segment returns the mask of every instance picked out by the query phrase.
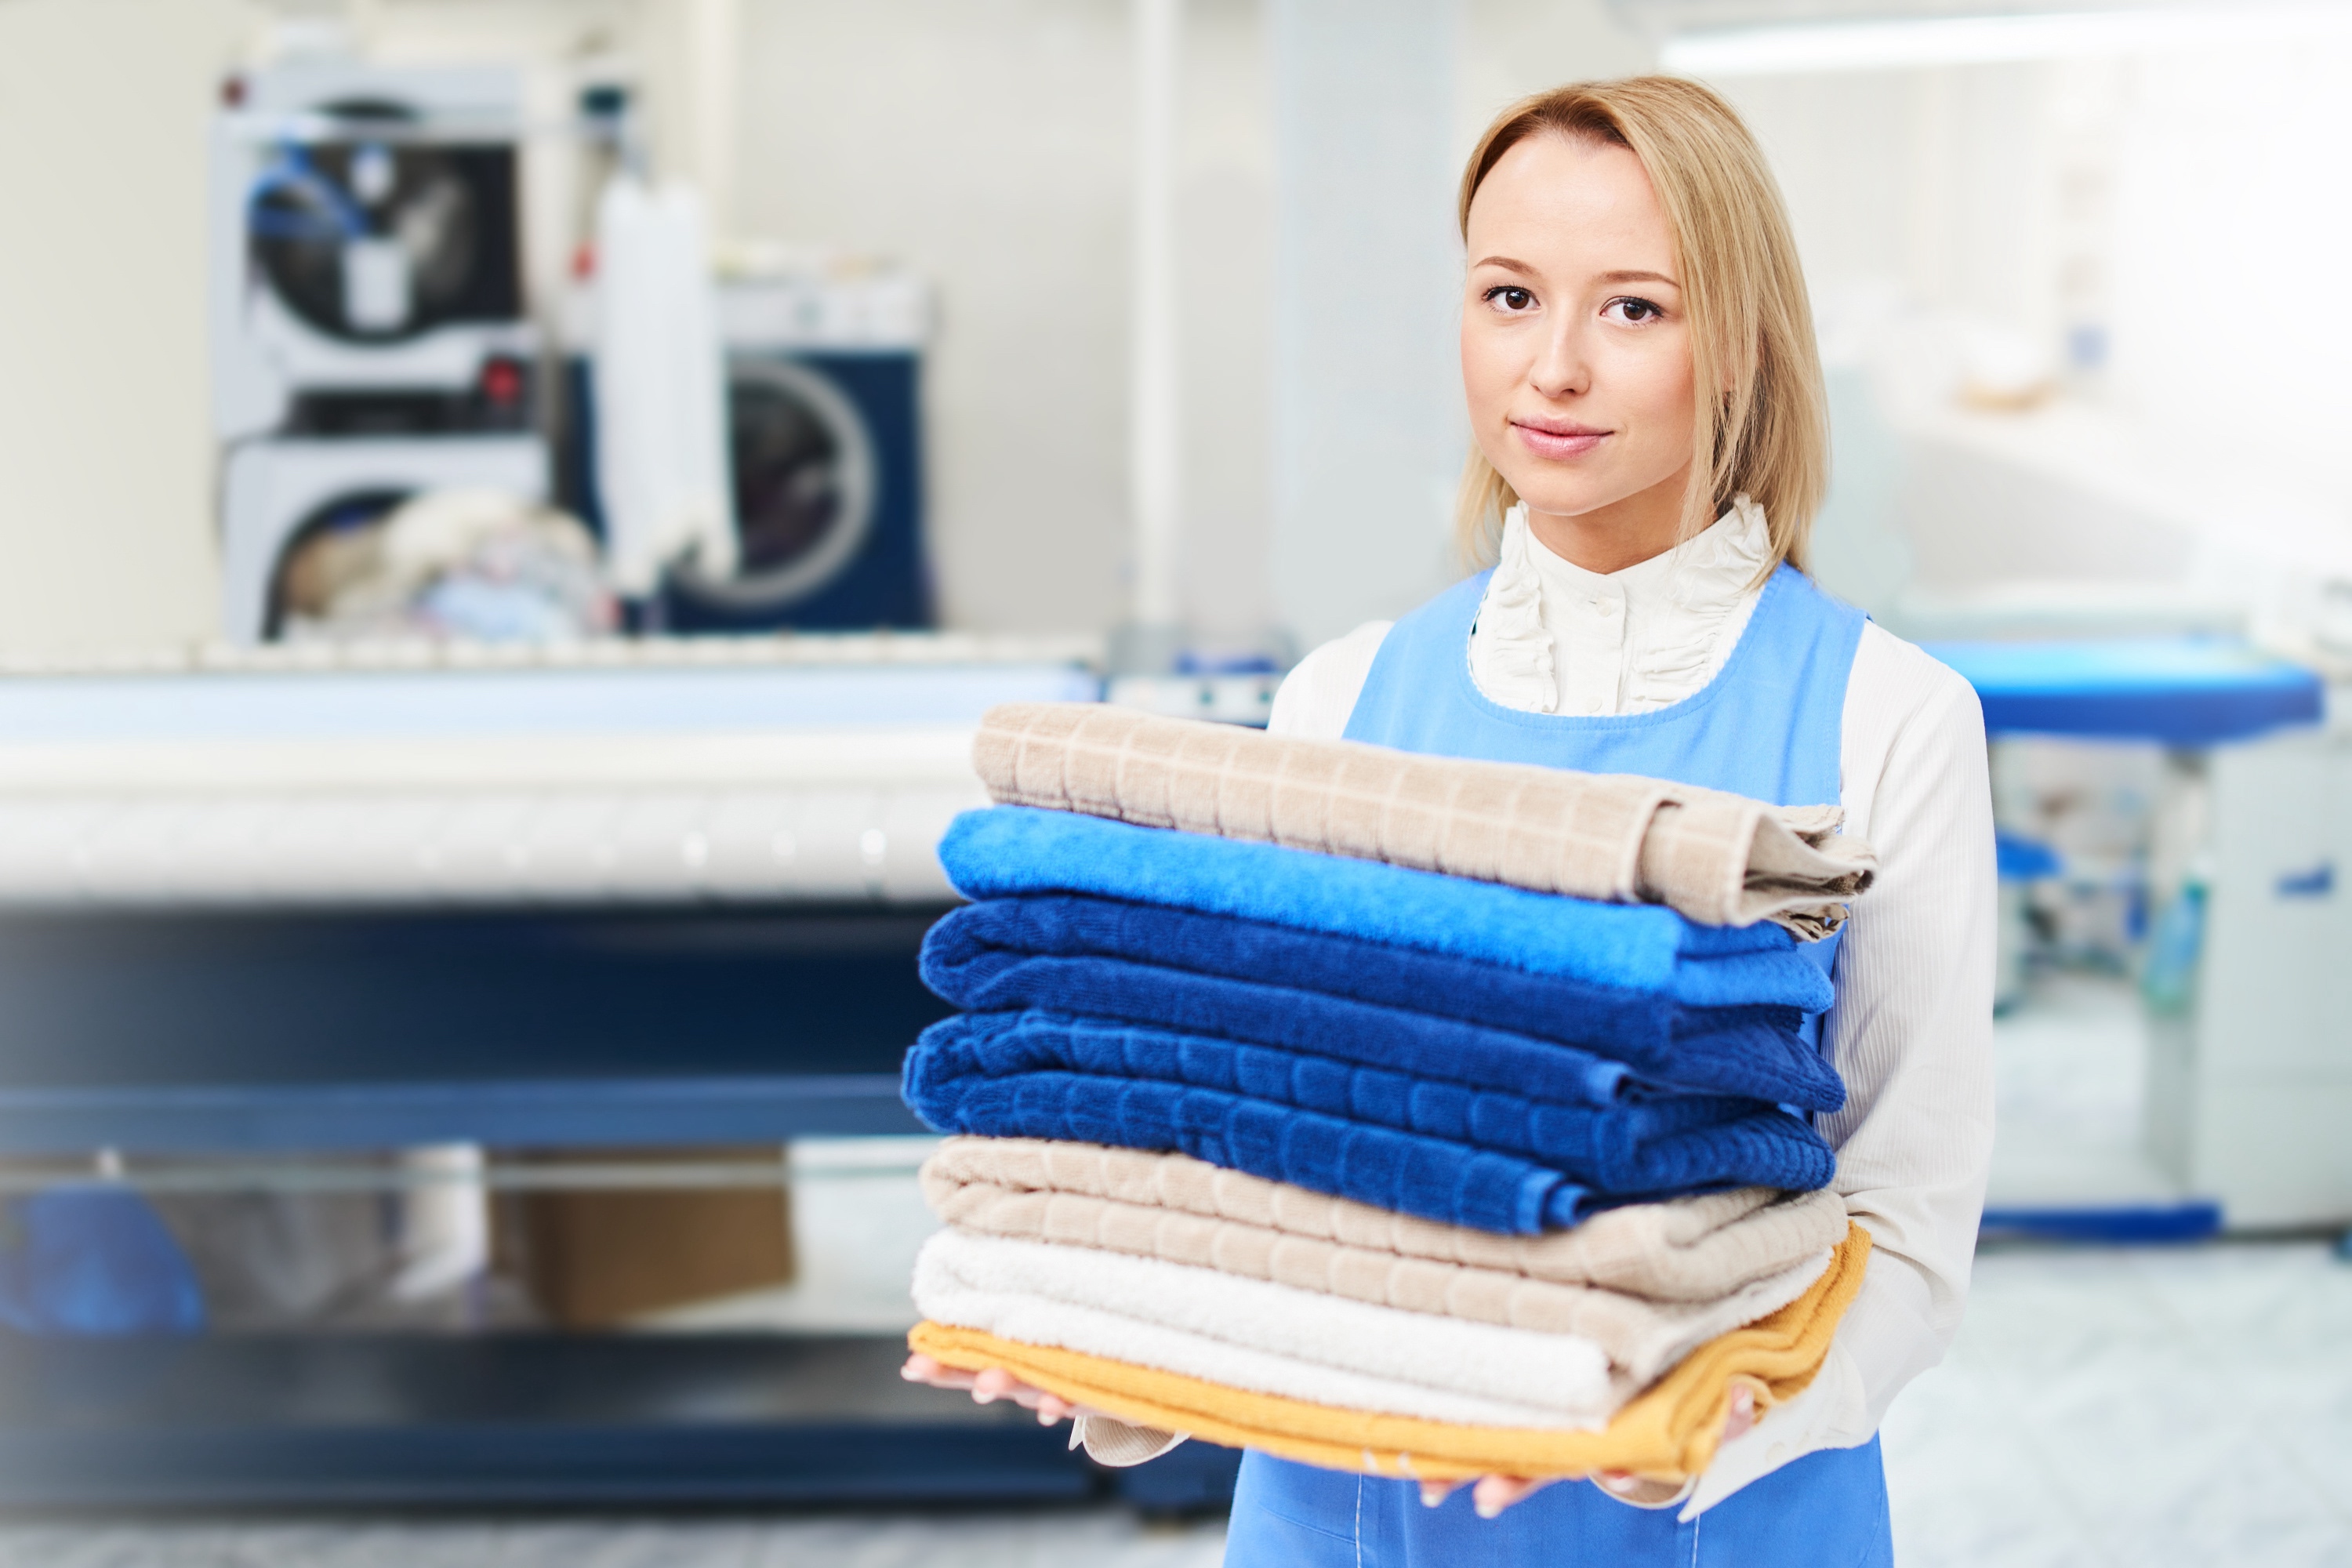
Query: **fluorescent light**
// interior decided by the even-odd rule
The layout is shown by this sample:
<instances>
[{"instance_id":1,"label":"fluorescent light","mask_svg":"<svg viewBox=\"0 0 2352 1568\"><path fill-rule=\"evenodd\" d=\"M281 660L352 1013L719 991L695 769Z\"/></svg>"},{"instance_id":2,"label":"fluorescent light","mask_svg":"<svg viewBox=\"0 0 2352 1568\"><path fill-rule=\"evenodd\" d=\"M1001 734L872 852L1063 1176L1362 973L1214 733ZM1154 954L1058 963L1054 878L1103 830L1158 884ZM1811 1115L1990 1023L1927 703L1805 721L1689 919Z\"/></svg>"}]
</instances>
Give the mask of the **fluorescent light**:
<instances>
[{"instance_id":1,"label":"fluorescent light","mask_svg":"<svg viewBox=\"0 0 2352 1568\"><path fill-rule=\"evenodd\" d=\"M1700 77L1850 71L2017 61L2200 48L2226 45L2352 37L2352 6L2305 6L2143 10L1874 20L1779 26L1686 34L1666 40L1661 61L1667 69Z\"/></svg>"}]
</instances>

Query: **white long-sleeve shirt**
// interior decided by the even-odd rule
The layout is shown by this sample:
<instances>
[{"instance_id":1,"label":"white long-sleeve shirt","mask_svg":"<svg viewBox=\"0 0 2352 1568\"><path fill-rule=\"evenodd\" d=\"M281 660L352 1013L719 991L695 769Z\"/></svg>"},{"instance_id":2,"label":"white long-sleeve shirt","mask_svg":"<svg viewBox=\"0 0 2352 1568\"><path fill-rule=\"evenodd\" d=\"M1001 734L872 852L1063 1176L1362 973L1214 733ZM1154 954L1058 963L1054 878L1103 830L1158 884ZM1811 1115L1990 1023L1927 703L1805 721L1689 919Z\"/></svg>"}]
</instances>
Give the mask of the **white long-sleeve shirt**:
<instances>
[{"instance_id":1,"label":"white long-sleeve shirt","mask_svg":"<svg viewBox=\"0 0 2352 1568\"><path fill-rule=\"evenodd\" d=\"M1846 831L1869 841L1881 857L1876 882L1854 902L1837 962L1837 1002L1826 1024L1825 1047L1848 1086L1847 1104L1820 1129L1839 1155L1835 1186L1875 1243L1864 1283L1812 1386L1721 1449L1685 1502L1686 1518L1805 1453L1866 1442L1898 1391L1940 1358L1958 1328L1966 1295L1992 1142L1991 1010L1995 886L1991 808L1981 711L1974 692L1958 675L1874 625L1865 625L1847 684L1839 759ZM1466 655L1480 688L1497 703L1535 711L1625 713L1650 710L1698 691L1727 658L1752 610L1766 538L1761 514L1744 505L1677 550L1612 575L1590 574L1551 554L1513 517ZM1376 621L1308 654L1277 692L1270 727L1280 733L1339 737L1390 625Z\"/></svg>"}]
</instances>

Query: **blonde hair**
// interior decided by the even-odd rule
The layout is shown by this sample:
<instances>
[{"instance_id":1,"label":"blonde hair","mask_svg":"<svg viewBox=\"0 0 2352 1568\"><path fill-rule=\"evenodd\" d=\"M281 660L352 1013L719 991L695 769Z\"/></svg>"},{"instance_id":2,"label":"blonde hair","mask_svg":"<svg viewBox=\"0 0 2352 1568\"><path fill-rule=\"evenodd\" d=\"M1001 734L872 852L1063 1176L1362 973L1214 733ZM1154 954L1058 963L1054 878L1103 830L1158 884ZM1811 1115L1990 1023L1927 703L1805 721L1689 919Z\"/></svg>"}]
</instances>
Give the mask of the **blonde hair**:
<instances>
[{"instance_id":1,"label":"blonde hair","mask_svg":"<svg viewBox=\"0 0 2352 1568\"><path fill-rule=\"evenodd\" d=\"M1459 187L1458 219L1465 240L1472 201L1486 177L1511 146L1546 133L1622 145L1645 169L1672 236L1691 332L1697 405L1695 456L1679 537L1701 532L1743 491L1762 508L1769 529L1772 566L1784 560L1803 570L1809 533L1826 486L1828 431L1824 392L1806 289L1779 188L1751 133L1726 100L1697 82L1654 76L1560 87L1515 102L1493 121L1468 159ZM1456 505L1456 542L1465 558L1476 567L1494 563L1504 514L1520 499L1474 443L1463 475Z\"/></svg>"}]
</instances>

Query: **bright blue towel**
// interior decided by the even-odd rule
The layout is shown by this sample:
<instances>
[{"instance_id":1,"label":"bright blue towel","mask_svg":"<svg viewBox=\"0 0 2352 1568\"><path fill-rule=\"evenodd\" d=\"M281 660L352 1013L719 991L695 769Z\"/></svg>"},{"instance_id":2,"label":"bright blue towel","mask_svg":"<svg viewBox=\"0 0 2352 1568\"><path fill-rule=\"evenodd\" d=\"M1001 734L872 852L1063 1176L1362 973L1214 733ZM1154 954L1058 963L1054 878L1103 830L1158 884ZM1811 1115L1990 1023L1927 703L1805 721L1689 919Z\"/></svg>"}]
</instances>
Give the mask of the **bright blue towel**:
<instances>
[{"instance_id":1,"label":"bright blue towel","mask_svg":"<svg viewBox=\"0 0 2352 1568\"><path fill-rule=\"evenodd\" d=\"M1794 1116L1755 1101L1718 1097L1673 1096L1601 1108L1557 1104L1230 1040L1036 1012L964 1015L931 1026L910 1053L906 1074L908 1101L928 1122L970 1131L968 1100L993 1095L988 1085L1071 1075L1129 1083L1156 1083L1212 1091L1272 1112L1382 1129L1441 1142L1466 1155L1500 1152L1549 1170L1569 1181L1619 1198L1748 1184L1803 1190L1827 1184L1835 1159L1816 1132ZM1027 1134L1127 1142L1068 1128ZM1285 1175L1331 1192L1330 1180Z\"/></svg>"},{"instance_id":2,"label":"bright blue towel","mask_svg":"<svg viewBox=\"0 0 2352 1568\"><path fill-rule=\"evenodd\" d=\"M956 889L973 900L1043 893L1075 893L1189 910L1486 963L1699 1007L1782 1006L1813 1014L1827 1009L1834 996L1828 978L1778 926L1704 928L1663 907L1602 904L1273 845L1143 827L1074 813L1001 806L962 814L940 845L941 861Z\"/></svg>"},{"instance_id":3,"label":"bright blue towel","mask_svg":"<svg viewBox=\"0 0 2352 1568\"><path fill-rule=\"evenodd\" d=\"M1039 1007L1256 1042L1564 1103L1606 1104L1647 1087L1744 1096L1811 1110L1838 1110L1844 1089L1835 1071L1799 1037L1792 1008L1694 1009L1622 990L1435 954L1180 910L1066 895L1041 895L967 905L937 923L923 944L923 978L943 998L975 1012Z\"/></svg>"}]
</instances>

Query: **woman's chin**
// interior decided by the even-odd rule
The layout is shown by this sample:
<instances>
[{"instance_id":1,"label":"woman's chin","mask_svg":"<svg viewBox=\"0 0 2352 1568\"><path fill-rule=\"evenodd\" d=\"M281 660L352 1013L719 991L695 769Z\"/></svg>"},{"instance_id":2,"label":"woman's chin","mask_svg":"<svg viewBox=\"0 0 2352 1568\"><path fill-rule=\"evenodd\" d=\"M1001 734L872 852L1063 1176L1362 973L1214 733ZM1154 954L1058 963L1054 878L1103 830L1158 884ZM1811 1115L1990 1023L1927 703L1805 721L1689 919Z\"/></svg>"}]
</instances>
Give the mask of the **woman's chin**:
<instances>
[{"instance_id":1,"label":"woman's chin","mask_svg":"<svg viewBox=\"0 0 2352 1568\"><path fill-rule=\"evenodd\" d=\"M1563 517L1580 516L1606 507L1615 500L1623 499L1622 494L1610 487L1585 482L1562 483L1559 473L1538 473L1525 476L1527 483L1521 484L1519 476L1506 475L1515 492L1532 513Z\"/></svg>"}]
</instances>

